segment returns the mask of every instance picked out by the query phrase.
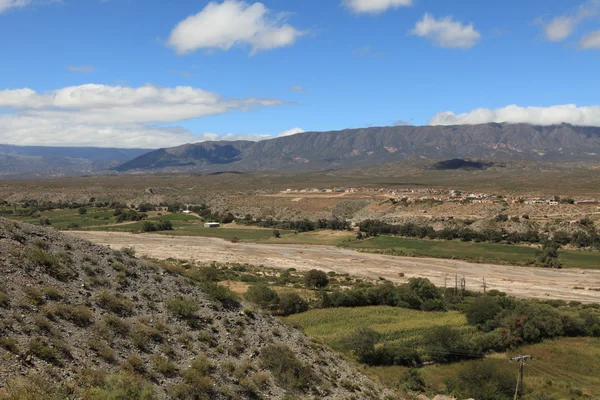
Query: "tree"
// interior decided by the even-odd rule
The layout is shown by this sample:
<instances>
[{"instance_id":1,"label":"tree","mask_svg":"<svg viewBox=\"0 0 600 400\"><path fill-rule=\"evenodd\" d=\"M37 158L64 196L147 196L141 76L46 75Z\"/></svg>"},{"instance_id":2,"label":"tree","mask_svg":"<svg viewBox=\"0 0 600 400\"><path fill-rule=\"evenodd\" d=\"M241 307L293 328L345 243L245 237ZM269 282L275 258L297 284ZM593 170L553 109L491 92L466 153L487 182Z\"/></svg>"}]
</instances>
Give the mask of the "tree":
<instances>
[{"instance_id":1,"label":"tree","mask_svg":"<svg viewBox=\"0 0 600 400\"><path fill-rule=\"evenodd\" d=\"M536 265L543 267L552 268L561 268L562 266L559 260L559 255L558 251L560 247L559 243L553 242L545 242L540 253L539 251L536 260Z\"/></svg>"},{"instance_id":2,"label":"tree","mask_svg":"<svg viewBox=\"0 0 600 400\"><path fill-rule=\"evenodd\" d=\"M411 368L404 372L401 378L403 389L409 392L423 392L425 389L425 382L417 369Z\"/></svg>"},{"instance_id":3,"label":"tree","mask_svg":"<svg viewBox=\"0 0 600 400\"><path fill-rule=\"evenodd\" d=\"M377 332L370 328L360 327L350 334L340 340L340 344L344 349L353 353L361 363L369 363L371 360L375 352L375 346L378 341L380 336Z\"/></svg>"},{"instance_id":4,"label":"tree","mask_svg":"<svg viewBox=\"0 0 600 400\"><path fill-rule=\"evenodd\" d=\"M266 310L272 310L276 309L279 305L280 299L276 292L264 284L257 284L249 287L247 292L244 294L245 299L253 303Z\"/></svg>"},{"instance_id":5,"label":"tree","mask_svg":"<svg viewBox=\"0 0 600 400\"><path fill-rule=\"evenodd\" d=\"M307 272L305 276L305 286L311 288L318 289L327 286L329 282L327 276L325 272L318 270L314 269Z\"/></svg>"},{"instance_id":6,"label":"tree","mask_svg":"<svg viewBox=\"0 0 600 400\"><path fill-rule=\"evenodd\" d=\"M473 300L473 302L466 308L465 313L468 323L472 325L481 326L485 325L489 321L493 320L502 310L502 308L495 299L495 298L487 296L483 296Z\"/></svg>"},{"instance_id":7,"label":"tree","mask_svg":"<svg viewBox=\"0 0 600 400\"><path fill-rule=\"evenodd\" d=\"M280 234L279 230L274 230L273 232L273 236L276 238L280 238Z\"/></svg>"},{"instance_id":8,"label":"tree","mask_svg":"<svg viewBox=\"0 0 600 400\"><path fill-rule=\"evenodd\" d=\"M281 293L279 300L279 313L284 316L300 313L308 311L309 307L308 303L296 293Z\"/></svg>"},{"instance_id":9,"label":"tree","mask_svg":"<svg viewBox=\"0 0 600 400\"><path fill-rule=\"evenodd\" d=\"M78 211L80 215L83 215L87 213L87 208L85 207L80 207Z\"/></svg>"},{"instance_id":10,"label":"tree","mask_svg":"<svg viewBox=\"0 0 600 400\"><path fill-rule=\"evenodd\" d=\"M461 398L466 398L471 397L480 400L509 400L513 398L516 382L516 377L514 372L509 364L502 367L501 369L495 360L483 360L478 362L466 363L460 370L455 381L453 379L450 385L457 395Z\"/></svg>"},{"instance_id":11,"label":"tree","mask_svg":"<svg viewBox=\"0 0 600 400\"><path fill-rule=\"evenodd\" d=\"M219 221L223 224L228 224L234 221L235 220L235 216L230 212L225 212L219 215Z\"/></svg>"}]
</instances>

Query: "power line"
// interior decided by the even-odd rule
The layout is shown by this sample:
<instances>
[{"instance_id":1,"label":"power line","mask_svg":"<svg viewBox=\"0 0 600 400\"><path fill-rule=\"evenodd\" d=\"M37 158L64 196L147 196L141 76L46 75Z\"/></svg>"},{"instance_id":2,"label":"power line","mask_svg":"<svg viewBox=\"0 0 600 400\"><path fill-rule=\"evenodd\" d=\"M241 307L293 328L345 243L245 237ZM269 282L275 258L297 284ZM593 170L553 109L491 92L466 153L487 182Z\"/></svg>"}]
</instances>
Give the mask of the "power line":
<instances>
[{"instance_id":1,"label":"power line","mask_svg":"<svg viewBox=\"0 0 600 400\"><path fill-rule=\"evenodd\" d=\"M542 368L540 364L533 364L529 366L534 370L555 380L559 382L563 382L569 385L572 385L573 383L572 381L564 377L565 376L562 377L550 372L547 370ZM600 398L593 396L595 397L589 397L593 400L600 400ZM580 384L576 383L576 387Z\"/></svg>"},{"instance_id":2,"label":"power line","mask_svg":"<svg viewBox=\"0 0 600 400\"><path fill-rule=\"evenodd\" d=\"M593 388L600 392L600 388L597 384L591 383L578 376L572 374L558 368L549 365L538 360L535 361L539 361L535 364L539 370L544 371L549 375L553 375L558 376L563 378L557 380L562 380L568 383L572 382L581 387Z\"/></svg>"}]
</instances>

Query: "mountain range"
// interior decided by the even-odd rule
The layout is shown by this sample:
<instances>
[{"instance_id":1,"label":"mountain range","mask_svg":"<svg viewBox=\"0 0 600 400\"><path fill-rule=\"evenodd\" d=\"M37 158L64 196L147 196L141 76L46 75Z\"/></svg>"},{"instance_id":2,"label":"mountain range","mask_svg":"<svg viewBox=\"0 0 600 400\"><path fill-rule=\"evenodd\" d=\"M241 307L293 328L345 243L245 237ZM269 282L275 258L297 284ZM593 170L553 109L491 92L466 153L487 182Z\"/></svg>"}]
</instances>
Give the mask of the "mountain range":
<instances>
[{"instance_id":1,"label":"mountain range","mask_svg":"<svg viewBox=\"0 0 600 400\"><path fill-rule=\"evenodd\" d=\"M106 172L133 158L137 157L150 151L149 149L96 148L92 147L56 147L34 146L20 146L0 144L0 179L15 178L43 178L67 176L74 176Z\"/></svg>"},{"instance_id":2,"label":"mountain range","mask_svg":"<svg viewBox=\"0 0 600 400\"><path fill-rule=\"evenodd\" d=\"M487 158L553 162L600 161L600 128L575 126L566 124L550 126L536 126L525 124L501 124L492 123L479 125L441 126L409 126L377 127L325 132L308 132L256 142L241 141L229 142L205 142L155 150L118 166L117 171L206 171L225 170L248 171L303 171L353 167L414 158L437 159L464 158Z\"/></svg>"},{"instance_id":3,"label":"mountain range","mask_svg":"<svg viewBox=\"0 0 600 400\"><path fill-rule=\"evenodd\" d=\"M457 159L489 159L558 162L600 161L600 127L584 127L565 124L549 126L537 126L525 124L490 123L477 125L439 126L408 126L376 127L323 132L308 132L256 142L246 141L213 141L189 144L155 150L140 149L22 146L0 145L0 178L38 178L94 174L119 173L253 171L275 171L294 172L352 168L408 159L440 160Z\"/></svg>"}]
</instances>

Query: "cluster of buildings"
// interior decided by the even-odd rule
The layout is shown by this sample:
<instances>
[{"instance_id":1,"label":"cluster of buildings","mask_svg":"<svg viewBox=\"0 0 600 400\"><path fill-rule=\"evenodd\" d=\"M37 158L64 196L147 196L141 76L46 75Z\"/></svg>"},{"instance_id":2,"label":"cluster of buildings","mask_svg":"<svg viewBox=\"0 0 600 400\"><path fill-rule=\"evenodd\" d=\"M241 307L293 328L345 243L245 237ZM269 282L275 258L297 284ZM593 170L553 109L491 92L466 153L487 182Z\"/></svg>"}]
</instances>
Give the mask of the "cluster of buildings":
<instances>
[{"instance_id":1,"label":"cluster of buildings","mask_svg":"<svg viewBox=\"0 0 600 400\"><path fill-rule=\"evenodd\" d=\"M335 188L324 188L288 189L283 193L352 193L377 194L390 197L394 202L409 201L465 202L484 204L505 203L533 205L556 206L563 204L572 204L588 206L600 206L600 200L593 199L565 202L558 201L556 197L545 198L535 197L527 198L516 196L510 196L494 195L486 193L473 193L457 190L449 190L429 188L409 188L391 189L353 188L337 187Z\"/></svg>"}]
</instances>

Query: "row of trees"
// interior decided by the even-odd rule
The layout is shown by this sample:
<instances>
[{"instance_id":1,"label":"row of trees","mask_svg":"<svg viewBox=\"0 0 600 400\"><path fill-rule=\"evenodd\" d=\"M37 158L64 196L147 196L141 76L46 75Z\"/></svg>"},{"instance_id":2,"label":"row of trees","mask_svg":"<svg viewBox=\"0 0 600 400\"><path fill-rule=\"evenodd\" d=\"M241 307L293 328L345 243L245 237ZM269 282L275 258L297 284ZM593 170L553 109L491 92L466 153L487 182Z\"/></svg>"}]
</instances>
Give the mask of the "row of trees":
<instances>
[{"instance_id":1,"label":"row of trees","mask_svg":"<svg viewBox=\"0 0 600 400\"><path fill-rule=\"evenodd\" d=\"M350 225L346 220L340 219L332 219L328 220L324 219L313 221L306 219L295 221L278 221L271 218L254 220L252 216L248 214L242 219L236 219L236 223L243 225L286 230L294 230L298 232L305 232L323 229L338 230L350 230Z\"/></svg>"},{"instance_id":2,"label":"row of trees","mask_svg":"<svg viewBox=\"0 0 600 400\"><path fill-rule=\"evenodd\" d=\"M450 240L459 239L466 242L474 241L512 244L525 243L533 244L551 242L561 245L573 245L577 247L594 247L600 250L600 235L596 230L592 221L586 218L578 222L586 231L578 231L571 235L563 231L557 231L550 235L542 234L532 230L525 232L510 232L503 229L488 229L481 231L476 231L468 227L446 228L436 232L431 226L423 226L412 223L394 225L378 220L365 220L359 224L360 230L369 236L388 235L396 235L406 237Z\"/></svg>"}]
</instances>

